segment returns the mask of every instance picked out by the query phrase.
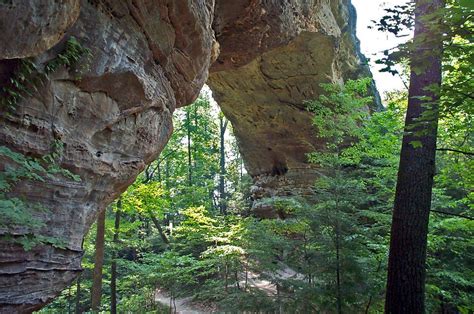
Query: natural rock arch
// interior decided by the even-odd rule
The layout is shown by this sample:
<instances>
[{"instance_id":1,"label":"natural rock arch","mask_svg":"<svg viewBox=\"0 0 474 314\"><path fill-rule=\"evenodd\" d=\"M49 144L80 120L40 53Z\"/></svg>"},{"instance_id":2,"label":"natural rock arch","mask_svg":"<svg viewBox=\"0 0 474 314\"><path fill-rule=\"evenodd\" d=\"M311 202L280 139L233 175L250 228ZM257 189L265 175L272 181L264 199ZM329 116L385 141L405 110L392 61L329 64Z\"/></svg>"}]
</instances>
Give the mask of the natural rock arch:
<instances>
[{"instance_id":1,"label":"natural rock arch","mask_svg":"<svg viewBox=\"0 0 474 314\"><path fill-rule=\"evenodd\" d=\"M45 223L42 234L63 239L67 246L63 249L44 244L25 252L21 246L6 240L5 236L18 237L30 233L26 226L13 226L0 231L0 312L29 311L39 308L48 302L74 279L81 270L82 240L99 211L103 209L132 183L140 171L160 153L172 132L172 114L175 108L192 103L207 80L225 114L233 124L246 165L255 180L255 197L308 194L316 176L314 169L306 160L306 153L318 148L321 143L315 138L309 113L302 107L303 100L318 97L321 82L337 82L366 73L355 36L355 15L349 0L298 0L282 1L244 0L240 1L212 0L129 0L125 1L99 0L67 1L63 0L42 10L31 11L31 18L37 20L43 32L33 38L26 24L15 24L12 29L0 23L1 33L16 34L14 42L4 42L6 37L0 38L0 46L12 48L0 51L0 84L6 85L18 63L17 58L36 55L35 62L40 66L57 55L64 47L66 40L72 36L93 52L86 71L82 70L80 81L74 70L60 69L49 76L34 95L17 102L15 111L8 115L1 108L0 145L30 156L40 156L48 153L52 142L58 140L64 143L65 149L61 161L62 166L81 176L81 183L60 176L41 182L20 182L10 194L44 206L49 212L37 212L35 217ZM0 4L0 16L2 23L9 16L20 15L24 5ZM8 158L0 156L0 170L15 165ZM19 1L32 7L38 4L39 0ZM255 209L270 214L256 202ZM47 25L53 15L56 20Z\"/></svg>"}]
</instances>

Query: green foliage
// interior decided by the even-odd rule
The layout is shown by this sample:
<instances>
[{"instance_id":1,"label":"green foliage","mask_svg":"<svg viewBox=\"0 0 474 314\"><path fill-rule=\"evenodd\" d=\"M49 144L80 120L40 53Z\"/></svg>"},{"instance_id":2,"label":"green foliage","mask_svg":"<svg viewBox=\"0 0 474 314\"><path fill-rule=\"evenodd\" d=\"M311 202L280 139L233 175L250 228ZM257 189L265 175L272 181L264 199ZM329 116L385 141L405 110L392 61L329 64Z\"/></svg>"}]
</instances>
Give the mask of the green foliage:
<instances>
[{"instance_id":1,"label":"green foliage","mask_svg":"<svg viewBox=\"0 0 474 314\"><path fill-rule=\"evenodd\" d=\"M46 64L44 69L47 76L48 75L54 72L61 67L65 67L69 69L76 65L82 58L89 59L92 55L90 49L82 46L81 44L75 37L71 36L66 42L65 49L61 52L53 59ZM86 69L87 61L86 61L81 65L85 66L83 68L84 71Z\"/></svg>"},{"instance_id":2,"label":"green foliage","mask_svg":"<svg viewBox=\"0 0 474 314\"><path fill-rule=\"evenodd\" d=\"M392 167L398 160L396 156L398 151L399 133L398 117L393 111L375 112L370 117L368 106L372 100L366 96L370 80L364 79L355 81L349 81L342 85L324 85L326 94L311 102L310 107L314 114L313 122L320 137L325 141L325 149L310 154L310 160L321 167L321 176L315 184L314 193L315 205L300 206L291 220L297 220L296 234L290 238L300 238L298 244L292 245L301 251L289 260L307 279L306 283L291 281L292 290L298 288L301 293L300 306L302 311L331 311L339 307L343 312L350 309L360 311L370 307L379 308L382 303L383 274L387 241L389 213L386 205L392 196L394 181L389 179L393 172L386 171L386 167Z\"/></svg>"},{"instance_id":3,"label":"green foliage","mask_svg":"<svg viewBox=\"0 0 474 314\"><path fill-rule=\"evenodd\" d=\"M108 310L110 302L110 289L108 284L111 279L110 265L114 259L117 263L118 277L118 312L143 312L164 311L162 307L153 300L156 289L162 289L175 298L185 295L195 295L196 299L220 301L225 295L216 297L216 293L224 291L227 265L227 285L229 294L234 291L235 269L242 268L242 251L237 233L242 229L238 218L217 216L219 172L219 125L215 123L219 113L204 96L187 108L176 112L174 119L175 131L164 151L137 179L122 195L119 202L115 203L106 215L106 242L103 283L103 294L101 310ZM248 201L250 181L243 168L236 144L231 134L226 134L226 171L225 178L226 190L232 195L229 199L229 209L236 214L241 210L240 205ZM70 305L73 309L77 298L82 310L90 309L90 292L94 253L95 226L91 226L91 231L84 241L85 255L82 264L84 270L81 281L81 293L77 295L73 286L71 297L66 290L48 309L58 312L64 311ZM113 242L115 214L118 210L121 215L118 242ZM166 236L170 243L164 243L160 231ZM188 179L189 170L192 175L190 183ZM188 150L188 136L190 145Z\"/></svg>"},{"instance_id":4,"label":"green foliage","mask_svg":"<svg viewBox=\"0 0 474 314\"><path fill-rule=\"evenodd\" d=\"M47 209L36 203L28 202L22 198L17 196L10 196L15 190L15 186L20 183L24 184L29 181L38 181L43 182L47 179L53 180L58 176L71 180L80 181L79 176L73 174L68 170L61 167L59 162L63 152L63 144L59 141L55 141L52 146L51 153L45 155L40 158L28 157L21 153L15 152L5 146L0 146L0 160L2 160L4 165L4 169L0 174L0 228L6 230L5 238L10 241L21 244L25 250L29 250L35 246L42 243L47 243L57 247L63 247L64 245L61 240L41 235L41 229L46 225L35 216L39 215L44 215L48 213ZM27 232L20 236L10 236L8 233L18 227L27 228Z\"/></svg>"},{"instance_id":5,"label":"green foliage","mask_svg":"<svg viewBox=\"0 0 474 314\"><path fill-rule=\"evenodd\" d=\"M367 96L367 90L371 83L371 78L357 80L351 80L342 85L334 84L322 84L325 94L307 104L313 115L313 124L317 129L317 136L327 140L326 145L328 149L337 149L349 138L358 136L360 129L358 125L368 118L369 105L372 101L372 97Z\"/></svg>"},{"instance_id":6,"label":"green foliage","mask_svg":"<svg viewBox=\"0 0 474 314\"><path fill-rule=\"evenodd\" d=\"M198 281L198 276L201 271L202 264L192 256L188 255L180 255L174 252L166 252L160 255L144 255L142 262L152 268L144 273L150 280L155 280L156 284L165 289L170 293L172 298L184 296L191 291L189 290L195 288ZM154 274L154 276L150 276L150 274Z\"/></svg>"},{"instance_id":7,"label":"green foliage","mask_svg":"<svg viewBox=\"0 0 474 314\"><path fill-rule=\"evenodd\" d=\"M38 71L35 64L29 59L20 60L15 73L10 79L9 85L3 86L0 90L0 95L3 95L0 99L0 107L9 110L13 110L20 99L22 99L25 95L32 96L31 79Z\"/></svg>"},{"instance_id":8,"label":"green foliage","mask_svg":"<svg viewBox=\"0 0 474 314\"><path fill-rule=\"evenodd\" d=\"M473 216L473 186L472 173L474 165L472 158L473 136L472 132L474 59L473 39L474 25L472 18L474 12L473 1L447 0L443 9L427 16L422 21L432 32L443 32L443 76L441 90L434 90L429 85L427 88L437 93L441 98L438 134L437 173L433 190L432 208L445 214L435 214L430 217L428 241L427 290L427 305L430 312L458 311L467 313L473 310L472 293L472 265L468 265L472 257L472 244L468 239L472 238L472 222L462 218L446 218L458 214L468 217ZM399 34L401 30L398 26L401 19L409 22L403 24L408 27L413 27L413 6L391 8L377 24L380 30ZM378 61L386 65L386 71L397 72L391 67L405 59L409 59L413 50L437 38L421 36L417 41L410 41L385 54L385 59ZM418 75L431 66L424 61L419 64L413 64L411 69ZM419 119L419 123L431 119L436 112L428 109L426 114ZM415 147L421 146L417 140L410 143ZM428 56L432 51L423 52ZM398 25L394 29L389 25ZM422 99L428 102L431 99Z\"/></svg>"},{"instance_id":9,"label":"green foliage","mask_svg":"<svg viewBox=\"0 0 474 314\"><path fill-rule=\"evenodd\" d=\"M122 196L106 217L106 248L102 310L107 311L110 301L110 263L115 260L118 266L118 312L158 312L166 310L153 300L156 290L165 291L173 299L190 296L196 302L211 304L214 311L239 312L334 312L339 298L343 312L382 313L389 228L406 101L406 94L399 92L387 95L387 106L384 111L369 113L370 98L365 95L369 80L357 80L341 85L325 85L326 94L308 104L314 111L315 126L321 140L326 142L325 149L310 156L320 169L321 176L315 184L311 202L299 197L276 197L264 201L285 215L285 219L258 219L248 215L248 198L251 181L241 170L241 161L234 142L228 145L226 183L231 211L225 216L219 215L217 193L219 164L216 113L205 98L175 116L176 132L163 152ZM472 224L467 220L432 214L429 243L428 302L433 313L442 306L453 306L467 313L472 307L471 295ZM472 161L467 157L447 152L439 156L434 199L435 208L472 216ZM84 241L85 255L83 263L82 293L79 298L83 311L90 307L88 292L93 265L94 235L93 230ZM441 120L440 145L450 146L463 141L465 128L460 126L455 133L456 118ZM76 300L66 291L50 308L61 311ZM119 242L113 242L115 210L121 212ZM156 218L170 243L165 244L151 216Z\"/></svg>"},{"instance_id":10,"label":"green foliage","mask_svg":"<svg viewBox=\"0 0 474 314\"><path fill-rule=\"evenodd\" d=\"M63 66L70 70L73 67L82 59L86 59L78 71L78 73L87 69L87 60L91 57L91 53L90 49L83 47L75 37L70 37L66 42L64 50L46 64L43 70L39 68L32 58L21 59L18 64L8 84L0 88L0 108L12 111L15 109L17 103L22 99L33 95L43 83L45 78Z\"/></svg>"},{"instance_id":11,"label":"green foliage","mask_svg":"<svg viewBox=\"0 0 474 314\"><path fill-rule=\"evenodd\" d=\"M198 257L205 249L210 241L209 237L214 234L216 227L216 220L210 216L208 211L202 206L200 207L191 207L181 212L183 219L180 224L176 229L175 236L177 240L176 249L185 254L191 254Z\"/></svg>"},{"instance_id":12,"label":"green foliage","mask_svg":"<svg viewBox=\"0 0 474 314\"><path fill-rule=\"evenodd\" d=\"M472 105L474 85L473 86L474 69L473 65L474 57L473 41L474 23L472 22L473 8L469 1L457 0L448 0L444 8L434 14L426 16L424 23L434 31L441 29L443 33L443 78L442 87L440 91L441 101L440 111L441 117L462 116L462 120L465 129L472 129ZM408 31L413 30L414 8L412 3L405 4L386 9L387 14L374 24L379 30L392 33L398 36L406 36ZM382 71L399 74L395 68L397 64L406 63L415 47L435 39L420 35L416 42L410 40L389 51L384 51L384 57L376 62L386 66ZM430 67L430 64L422 63L412 67L413 72L420 73ZM432 51L427 51L423 53L429 55ZM428 119L428 116L424 116L420 120ZM459 130L453 129L451 132L455 133Z\"/></svg>"},{"instance_id":13,"label":"green foliage","mask_svg":"<svg viewBox=\"0 0 474 314\"><path fill-rule=\"evenodd\" d=\"M454 306L463 313L467 313L474 310L474 305L472 301L472 292L474 273L471 263L474 257L474 222L472 221L460 218L444 218L437 217L430 222L430 232L428 242L428 274L427 293L429 302L429 306L432 312L441 307L448 305Z\"/></svg>"},{"instance_id":14,"label":"green foliage","mask_svg":"<svg viewBox=\"0 0 474 314\"><path fill-rule=\"evenodd\" d=\"M464 314L474 310L474 304L472 300L473 275L472 261L474 257L473 243L474 233L473 220L447 215L435 214L431 216L429 233L428 237L427 296L429 310L433 312L441 308L453 308ZM439 151L437 155L437 173L435 180L432 205L433 209L450 214L459 214L469 217L474 217L474 196L473 192L474 182L472 175L474 168L474 161L470 155L451 151ZM469 151L473 144L472 130L466 127L466 119L469 119L462 110L458 112L444 116L440 121L439 126L438 147L445 148L452 147L460 151Z\"/></svg>"}]
</instances>

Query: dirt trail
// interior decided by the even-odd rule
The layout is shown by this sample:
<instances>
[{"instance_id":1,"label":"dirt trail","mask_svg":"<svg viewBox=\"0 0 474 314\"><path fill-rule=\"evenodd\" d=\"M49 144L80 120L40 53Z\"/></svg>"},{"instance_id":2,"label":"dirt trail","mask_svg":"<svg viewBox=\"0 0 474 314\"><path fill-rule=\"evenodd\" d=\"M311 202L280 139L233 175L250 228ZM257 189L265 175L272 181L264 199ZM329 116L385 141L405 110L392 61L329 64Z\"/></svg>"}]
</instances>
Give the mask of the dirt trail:
<instances>
[{"instance_id":1,"label":"dirt trail","mask_svg":"<svg viewBox=\"0 0 474 314\"><path fill-rule=\"evenodd\" d=\"M247 275L248 285L251 287L257 288L267 293L267 295L276 295L277 293L276 285L270 281L265 279L260 278L260 275L252 272L249 272ZM284 264L283 263L279 263L280 268L281 269L272 274L267 274L268 277L276 279L285 280L290 278L295 279L304 280L304 276L302 274L298 273ZM241 286L245 284L245 280L242 279L240 282ZM244 274L241 275L244 276Z\"/></svg>"},{"instance_id":2,"label":"dirt trail","mask_svg":"<svg viewBox=\"0 0 474 314\"><path fill-rule=\"evenodd\" d=\"M212 313L213 311L204 309L193 303L191 296L186 298L179 298L175 299L176 313L183 314L197 314ZM267 280L261 279L259 275L254 273L249 272L247 275L247 284L252 287L257 288L263 291L268 295L277 295L276 285ZM283 264L281 265L282 269L271 275L271 277L282 279L287 279L291 278L303 280L303 276L292 269ZM155 301L167 306L170 306L170 296L164 291L157 289L155 293ZM245 281L243 278L245 274L241 274L240 284L244 285Z\"/></svg>"},{"instance_id":3,"label":"dirt trail","mask_svg":"<svg viewBox=\"0 0 474 314\"><path fill-rule=\"evenodd\" d=\"M191 303L191 298L189 297L187 298L176 298L174 303L176 306L176 313L183 314L196 314L209 313L197 308L196 306ZM155 301L167 306L170 306L170 299L169 295L165 292L159 289L155 291Z\"/></svg>"}]
</instances>

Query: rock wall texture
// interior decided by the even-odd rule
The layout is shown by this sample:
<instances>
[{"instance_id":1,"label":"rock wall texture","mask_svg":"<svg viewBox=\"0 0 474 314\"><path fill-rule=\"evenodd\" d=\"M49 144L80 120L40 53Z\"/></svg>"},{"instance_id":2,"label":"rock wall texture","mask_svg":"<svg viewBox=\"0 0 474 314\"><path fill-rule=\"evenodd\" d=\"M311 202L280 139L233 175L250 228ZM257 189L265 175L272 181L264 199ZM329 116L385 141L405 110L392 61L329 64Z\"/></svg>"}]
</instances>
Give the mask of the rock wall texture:
<instances>
[{"instance_id":1,"label":"rock wall texture","mask_svg":"<svg viewBox=\"0 0 474 314\"><path fill-rule=\"evenodd\" d=\"M0 3L1 33L9 35L1 40L0 60L36 55L35 62L39 67L62 51L66 40L72 35L84 46L90 48L92 57L80 60L77 69L58 69L39 88L38 92L16 104L14 113L1 108L0 145L30 156L40 156L50 152L52 143L58 139L65 145L61 165L81 177L80 183L61 177L49 178L44 182L25 181L17 185L10 195L25 198L29 203L43 205L49 211L35 213L36 218L47 224L40 234L59 238L66 242L66 249L59 249L49 245L40 245L27 252L18 245L6 240L5 235L17 237L31 232L23 226L11 226L0 231L0 313L27 312L40 307L51 299L76 277L81 268L82 244L83 237L99 212L130 184L141 170L160 153L172 131L172 113L176 107L193 102L207 78L214 38L212 27L214 6L213 1L200 0L138 1L90 0L79 3L75 1L15 1L10 4ZM15 66L15 60L1 60L0 65L0 81L7 81ZM25 21L18 20L13 29L7 16L25 17ZM1 169L11 163L8 159L0 157ZM30 8L29 17L25 16L24 8ZM35 22L30 25L27 19ZM59 40L58 44L47 50Z\"/></svg>"},{"instance_id":2,"label":"rock wall texture","mask_svg":"<svg viewBox=\"0 0 474 314\"><path fill-rule=\"evenodd\" d=\"M254 178L253 194L255 199L254 210L262 216L273 216L277 215L267 203L261 200L265 198L311 195L311 187L318 175L317 168L307 162L307 153L320 149L322 143L314 136L315 131L311 123L311 115L305 110L304 101L316 98L321 92L320 83L337 83L349 78L356 78L370 73L362 63L364 57L359 53L358 41L355 36L355 12L349 0L283 1L242 1L238 3L222 0L216 0L215 35L221 47L220 55L212 67L208 83L224 113L232 123L246 167Z\"/></svg>"},{"instance_id":3,"label":"rock wall texture","mask_svg":"<svg viewBox=\"0 0 474 314\"><path fill-rule=\"evenodd\" d=\"M46 3L43 1L21 1L10 0L10 1L0 1L0 28L2 32L0 39L0 55L2 59L23 58L37 55L52 47L60 41L69 27L76 21L80 11L80 0L70 0L50 1Z\"/></svg>"},{"instance_id":4,"label":"rock wall texture","mask_svg":"<svg viewBox=\"0 0 474 314\"><path fill-rule=\"evenodd\" d=\"M6 85L18 66L18 58L32 57L39 69L60 54L71 35L91 51L91 57L82 59L72 69L61 68L48 76L33 95L18 102L13 112L0 108L0 145L33 157L48 154L54 141L65 143L60 165L80 176L82 181L76 182L58 175L43 182L27 181L18 183L8 196L25 198L37 220L46 223L40 234L64 240L65 249L42 244L27 252L10 240L32 232L27 227L11 225L0 230L0 313L29 312L46 304L75 278L81 269L82 240L98 213L131 184L141 170L160 153L172 132L171 116L175 108L193 102L210 73L209 83L224 112L233 124L246 165L254 179L255 209L263 215L274 216L271 210L257 200L267 197L309 194L318 170L306 162L306 154L322 145L314 136L310 114L304 109L303 101L317 97L322 82L338 82L365 72L354 33L355 18L349 0L153 0L52 0L0 1L0 30L5 36L0 37L0 84ZM16 165L0 155L0 170ZM35 211L35 204L40 204L49 211Z\"/></svg>"}]
</instances>

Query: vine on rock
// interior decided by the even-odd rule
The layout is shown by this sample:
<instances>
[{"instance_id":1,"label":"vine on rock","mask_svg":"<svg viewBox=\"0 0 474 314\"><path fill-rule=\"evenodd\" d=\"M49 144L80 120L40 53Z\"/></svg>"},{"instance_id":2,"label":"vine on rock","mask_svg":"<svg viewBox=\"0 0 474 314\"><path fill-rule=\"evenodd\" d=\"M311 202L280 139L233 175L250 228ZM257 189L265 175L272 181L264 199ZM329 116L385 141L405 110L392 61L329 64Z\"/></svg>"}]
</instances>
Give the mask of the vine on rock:
<instances>
[{"instance_id":1,"label":"vine on rock","mask_svg":"<svg viewBox=\"0 0 474 314\"><path fill-rule=\"evenodd\" d=\"M18 102L22 99L28 96L33 96L33 93L38 91L38 87L53 73L61 67L64 67L70 70L77 65L81 59L85 57L86 59L77 70L78 74L88 69L88 61L91 56L91 49L82 46L80 42L74 37L70 37L66 42L64 50L58 54L55 58L49 61L42 70L35 62L33 58L29 58L21 59L15 71L6 85L0 88L0 109L5 109L9 111L14 110ZM80 81L80 75L74 78Z\"/></svg>"},{"instance_id":2,"label":"vine on rock","mask_svg":"<svg viewBox=\"0 0 474 314\"><path fill-rule=\"evenodd\" d=\"M37 181L44 182L48 179L54 179L57 175L77 182L81 180L79 176L72 173L68 170L61 167L59 163L63 153L64 147L63 143L57 140L53 142L51 153L39 158L29 157L21 153L15 152L5 146L0 146L0 158L5 161L1 163L5 166L0 173L0 233L0 237L8 241L21 244L26 251L41 243L47 243L57 247L64 247L63 241L57 238L41 235L40 233L45 224L34 216L35 213L48 213L49 211L38 203L28 202L22 198L15 196L11 197L11 194L18 183L26 181ZM28 231L19 235L13 234L13 229L19 226L26 227Z\"/></svg>"},{"instance_id":3,"label":"vine on rock","mask_svg":"<svg viewBox=\"0 0 474 314\"><path fill-rule=\"evenodd\" d=\"M41 231L46 225L36 216L45 214L50 211L37 203L27 201L23 198L14 195L14 189L20 182L53 180L59 176L76 181L80 181L80 177L61 167L60 162L64 149L64 144L58 140L52 142L50 153L41 157L29 157L20 152L16 152L5 146L0 146L0 159L3 165L0 174L0 237L10 242L21 244L26 251L39 244L50 244L56 247L64 247L63 240L52 237L42 235ZM55 72L62 67L68 70L74 70L76 75L87 70L91 53L90 49L83 47L75 37L70 37L65 44L65 48L52 59L41 67L32 57L19 60L15 70L6 85L0 88L0 111L8 114L16 109L17 103L26 97L31 97L46 80ZM13 231L21 226L22 232ZM79 75L73 79L80 80ZM79 62L85 58L84 62Z\"/></svg>"}]
</instances>

